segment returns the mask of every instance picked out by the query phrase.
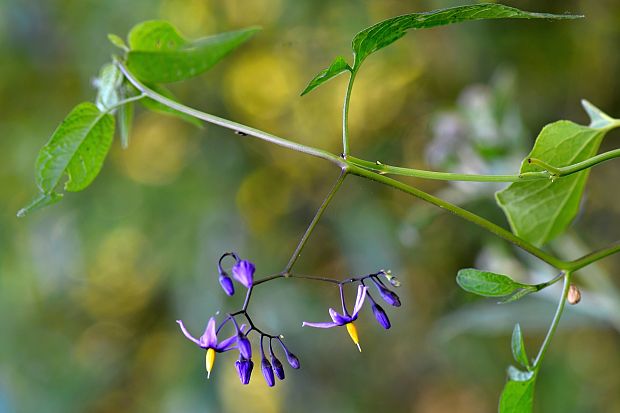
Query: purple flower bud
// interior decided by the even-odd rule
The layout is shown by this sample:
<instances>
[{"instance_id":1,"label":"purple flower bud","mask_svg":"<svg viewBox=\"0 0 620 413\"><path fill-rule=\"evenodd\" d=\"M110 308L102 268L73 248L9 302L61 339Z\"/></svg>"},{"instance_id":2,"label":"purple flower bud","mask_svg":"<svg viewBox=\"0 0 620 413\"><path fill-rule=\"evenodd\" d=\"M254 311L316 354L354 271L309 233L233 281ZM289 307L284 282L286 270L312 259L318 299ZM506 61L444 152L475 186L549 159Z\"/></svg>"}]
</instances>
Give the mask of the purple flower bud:
<instances>
[{"instance_id":1,"label":"purple flower bud","mask_svg":"<svg viewBox=\"0 0 620 413\"><path fill-rule=\"evenodd\" d=\"M219 277L219 282L222 288L227 295L230 296L234 295L234 286L231 278L226 275L222 274Z\"/></svg>"},{"instance_id":2,"label":"purple flower bud","mask_svg":"<svg viewBox=\"0 0 620 413\"><path fill-rule=\"evenodd\" d=\"M389 329L391 326L391 324L387 315L383 308L381 307L373 301L372 303L371 301L371 307L374 315L379 324L385 329Z\"/></svg>"},{"instance_id":3,"label":"purple flower bud","mask_svg":"<svg viewBox=\"0 0 620 413\"><path fill-rule=\"evenodd\" d=\"M279 380L284 380L285 378L285 374L283 366L279 359L277 359L272 353L271 357L271 361L275 375Z\"/></svg>"},{"instance_id":4,"label":"purple flower bud","mask_svg":"<svg viewBox=\"0 0 620 413\"><path fill-rule=\"evenodd\" d=\"M374 278L372 280L377 288L380 294L384 301L391 305L396 307L400 307L401 303L399 298L397 294L387 288Z\"/></svg>"},{"instance_id":5,"label":"purple flower bud","mask_svg":"<svg viewBox=\"0 0 620 413\"><path fill-rule=\"evenodd\" d=\"M252 356L252 349L251 344L248 338L243 333L239 332L237 341L237 345L240 353L241 358L250 359Z\"/></svg>"},{"instance_id":6,"label":"purple flower bud","mask_svg":"<svg viewBox=\"0 0 620 413\"><path fill-rule=\"evenodd\" d=\"M242 384L246 385L250 382L251 374L253 369L254 363L249 359L245 359L242 357L237 361L235 362L235 366L237 370L240 380Z\"/></svg>"},{"instance_id":7,"label":"purple flower bud","mask_svg":"<svg viewBox=\"0 0 620 413\"><path fill-rule=\"evenodd\" d=\"M270 363L267 359L268 358L263 357L261 363L261 369L264 377L269 387L273 387L275 385L275 381L274 372L272 367Z\"/></svg>"},{"instance_id":8,"label":"purple flower bud","mask_svg":"<svg viewBox=\"0 0 620 413\"><path fill-rule=\"evenodd\" d=\"M239 282L247 288L251 287L253 283L253 275L255 271L255 265L249 261L245 260L240 260L233 266L232 271L233 277Z\"/></svg>"},{"instance_id":9,"label":"purple flower bud","mask_svg":"<svg viewBox=\"0 0 620 413\"><path fill-rule=\"evenodd\" d=\"M300 362L297 356L287 350L286 349L286 354L287 360L290 366L294 369L299 369L300 367Z\"/></svg>"}]
</instances>

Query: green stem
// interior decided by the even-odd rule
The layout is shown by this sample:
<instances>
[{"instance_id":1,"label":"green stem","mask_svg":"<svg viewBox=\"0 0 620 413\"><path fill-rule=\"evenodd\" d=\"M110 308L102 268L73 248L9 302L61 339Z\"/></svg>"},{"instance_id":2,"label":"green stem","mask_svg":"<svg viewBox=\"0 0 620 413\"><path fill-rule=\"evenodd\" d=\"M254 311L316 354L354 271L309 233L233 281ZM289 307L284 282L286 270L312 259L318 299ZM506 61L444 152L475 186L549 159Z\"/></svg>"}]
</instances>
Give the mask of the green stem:
<instances>
[{"instance_id":1,"label":"green stem","mask_svg":"<svg viewBox=\"0 0 620 413\"><path fill-rule=\"evenodd\" d=\"M537 371L540 369L540 364L559 324L565 305L566 300L570 286L571 272L567 271L564 276L564 283L561 297L558 303L556 311L549 329L536 357L533 364L533 369Z\"/></svg>"},{"instance_id":2,"label":"green stem","mask_svg":"<svg viewBox=\"0 0 620 413\"><path fill-rule=\"evenodd\" d=\"M347 174L347 170L343 169L327 196L326 196L311 222L303 235L291 257L284 270L283 269L283 274L289 274L292 268L299 257L309 237L315 228L327 207L341 186Z\"/></svg>"},{"instance_id":3,"label":"green stem","mask_svg":"<svg viewBox=\"0 0 620 413\"><path fill-rule=\"evenodd\" d=\"M367 170L356 166L349 166L349 172L355 175L360 176L393 187L451 212L456 215L481 227L505 240L510 242L540 259L559 269L565 269L567 263L547 253L539 248L499 226L483 218L460 207L413 187L393 179Z\"/></svg>"},{"instance_id":4,"label":"green stem","mask_svg":"<svg viewBox=\"0 0 620 413\"><path fill-rule=\"evenodd\" d=\"M601 163L615 158L620 157L620 149L617 149L599 154L581 162L571 165L557 169L560 171L560 176L570 175L571 174L591 167Z\"/></svg>"},{"instance_id":5,"label":"green stem","mask_svg":"<svg viewBox=\"0 0 620 413\"><path fill-rule=\"evenodd\" d=\"M356 76L357 70L353 69L350 76L347 88L345 95L343 107L343 122L342 127L343 133L342 137L343 143L343 155L345 159L349 154L349 132L348 121L350 101L352 92L353 84Z\"/></svg>"},{"instance_id":6,"label":"green stem","mask_svg":"<svg viewBox=\"0 0 620 413\"><path fill-rule=\"evenodd\" d=\"M148 97L171 108L202 120L222 126L277 145L329 161L337 165L343 170L403 191L451 212L460 217L475 224L526 251L560 270L575 271L603 258L620 251L620 242L605 249L593 253L572 261L563 261L549 254L499 226L466 210L420 190L383 175L386 171L376 169L380 166L367 161L350 157L345 159L324 150L301 144L225 119L194 109L171 100L153 91L144 85L132 75L122 62L116 60L117 65L129 82L140 91L141 95L127 99L123 104L130 100L137 100ZM597 164L618 155L611 155L612 151L608 154L600 154ZM577 171L567 171L572 174ZM374 168L369 168L369 163Z\"/></svg>"},{"instance_id":7,"label":"green stem","mask_svg":"<svg viewBox=\"0 0 620 413\"><path fill-rule=\"evenodd\" d=\"M617 242L606 248L593 252L575 260L567 262L566 269L572 271L576 271L606 257L616 253L620 251L620 241Z\"/></svg>"},{"instance_id":8,"label":"green stem","mask_svg":"<svg viewBox=\"0 0 620 413\"><path fill-rule=\"evenodd\" d=\"M351 164L382 174L390 174L435 180L454 181L496 182L512 182L532 180L549 179L550 175L546 171L536 172L531 172L520 175L481 175L440 172L416 169L400 167L388 165L378 162L372 162L350 156L346 159Z\"/></svg>"},{"instance_id":9,"label":"green stem","mask_svg":"<svg viewBox=\"0 0 620 413\"><path fill-rule=\"evenodd\" d=\"M106 114L117 108L129 103L137 101L146 97L148 96L144 93L140 93L142 94L135 96L119 101L115 104L107 108L102 112Z\"/></svg>"},{"instance_id":10,"label":"green stem","mask_svg":"<svg viewBox=\"0 0 620 413\"><path fill-rule=\"evenodd\" d=\"M139 81L126 67L122 62L116 59L116 63L128 81L144 95L158 102L171 108L207 122L215 124L271 143L332 162L342 168L346 166L346 162L341 158L327 151L290 141L248 126L197 110L174 101L163 96L150 89Z\"/></svg>"}]
</instances>

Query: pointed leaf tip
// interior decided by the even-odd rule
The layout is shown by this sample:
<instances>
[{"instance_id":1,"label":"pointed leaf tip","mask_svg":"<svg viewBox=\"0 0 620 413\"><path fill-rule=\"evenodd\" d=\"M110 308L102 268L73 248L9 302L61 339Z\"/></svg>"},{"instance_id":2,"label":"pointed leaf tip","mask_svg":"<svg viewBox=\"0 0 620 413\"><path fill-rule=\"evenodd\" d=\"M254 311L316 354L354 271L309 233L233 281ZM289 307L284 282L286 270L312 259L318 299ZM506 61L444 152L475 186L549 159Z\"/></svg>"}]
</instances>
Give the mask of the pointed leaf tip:
<instances>
[{"instance_id":1,"label":"pointed leaf tip","mask_svg":"<svg viewBox=\"0 0 620 413\"><path fill-rule=\"evenodd\" d=\"M591 128L595 128L599 129L608 127L616 123L615 119L605 113L586 99L582 99L581 102L582 106L590 118L591 122L588 126Z\"/></svg>"},{"instance_id":2,"label":"pointed leaf tip","mask_svg":"<svg viewBox=\"0 0 620 413\"><path fill-rule=\"evenodd\" d=\"M334 59L334 60L328 68L321 71L312 79L304 90L300 95L303 96L316 88L322 84L347 71L352 71L350 66L343 57L340 56Z\"/></svg>"}]
</instances>

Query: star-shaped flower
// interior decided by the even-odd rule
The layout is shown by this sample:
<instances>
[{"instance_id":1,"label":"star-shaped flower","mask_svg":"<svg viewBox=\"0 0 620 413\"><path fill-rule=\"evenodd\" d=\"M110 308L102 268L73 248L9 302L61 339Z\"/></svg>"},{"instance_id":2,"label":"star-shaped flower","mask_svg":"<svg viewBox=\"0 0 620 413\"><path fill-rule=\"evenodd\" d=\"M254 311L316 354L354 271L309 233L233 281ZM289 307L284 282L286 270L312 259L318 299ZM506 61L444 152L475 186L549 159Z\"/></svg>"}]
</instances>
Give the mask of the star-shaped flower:
<instances>
[{"instance_id":1,"label":"star-shaped flower","mask_svg":"<svg viewBox=\"0 0 620 413\"><path fill-rule=\"evenodd\" d=\"M329 312L332 322L303 322L301 326L307 326L319 328L331 328L339 326L345 326L351 338L361 353L361 347L359 343L359 339L356 327L353 322L357 319L365 299L367 291L367 287L359 284L358 288L357 295L353 311L353 313L349 315L343 300L343 315L336 312L333 308L329 308ZM341 297L342 295L342 289L341 291Z\"/></svg>"},{"instance_id":2,"label":"star-shaped flower","mask_svg":"<svg viewBox=\"0 0 620 413\"><path fill-rule=\"evenodd\" d=\"M236 348L236 346L240 337L245 337L243 334L244 325L242 325L240 331L230 337L218 342L215 324L216 324L215 318L211 317L209 320L205 330L201 337L197 339L188 332L181 320L176 320L186 338L198 345L200 347L207 350L206 355L206 368L209 379L214 363L216 353L225 352Z\"/></svg>"}]
</instances>

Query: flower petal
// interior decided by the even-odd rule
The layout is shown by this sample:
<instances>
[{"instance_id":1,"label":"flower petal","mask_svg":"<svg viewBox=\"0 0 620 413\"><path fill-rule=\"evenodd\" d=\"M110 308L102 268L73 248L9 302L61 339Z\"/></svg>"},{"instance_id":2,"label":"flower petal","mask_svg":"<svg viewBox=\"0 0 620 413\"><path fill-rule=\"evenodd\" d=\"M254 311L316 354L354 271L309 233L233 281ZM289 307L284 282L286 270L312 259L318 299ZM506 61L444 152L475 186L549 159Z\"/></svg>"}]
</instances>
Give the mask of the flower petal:
<instances>
[{"instance_id":1,"label":"flower petal","mask_svg":"<svg viewBox=\"0 0 620 413\"><path fill-rule=\"evenodd\" d=\"M182 320L176 320L180 327L182 332L185 336L187 338L196 344L202 347L202 346L199 340L195 338L188 332L183 323Z\"/></svg>"},{"instance_id":2,"label":"flower petal","mask_svg":"<svg viewBox=\"0 0 620 413\"><path fill-rule=\"evenodd\" d=\"M352 319L356 319L358 314L361 309L365 299L367 290L367 286L359 285L355 304L354 308L353 313L351 316Z\"/></svg>"},{"instance_id":3,"label":"flower petal","mask_svg":"<svg viewBox=\"0 0 620 413\"><path fill-rule=\"evenodd\" d=\"M206 347L215 348L217 347L217 339L215 327L215 318L211 317L209 320L204 333L200 338L200 342L202 346Z\"/></svg>"},{"instance_id":4,"label":"flower petal","mask_svg":"<svg viewBox=\"0 0 620 413\"><path fill-rule=\"evenodd\" d=\"M333 322L320 322L316 323L310 322L304 322L303 321L302 326L308 326L318 328L330 328L338 326L338 324Z\"/></svg>"},{"instance_id":5,"label":"flower petal","mask_svg":"<svg viewBox=\"0 0 620 413\"><path fill-rule=\"evenodd\" d=\"M338 325L343 325L351 321L350 317L349 317L345 315L341 315L332 308L330 308L329 311L330 317L332 318L333 322L337 324Z\"/></svg>"},{"instance_id":6,"label":"flower petal","mask_svg":"<svg viewBox=\"0 0 620 413\"><path fill-rule=\"evenodd\" d=\"M225 352L231 350L237 344L238 334L235 334L230 337L226 338L216 345L216 349L220 352Z\"/></svg>"}]
</instances>

